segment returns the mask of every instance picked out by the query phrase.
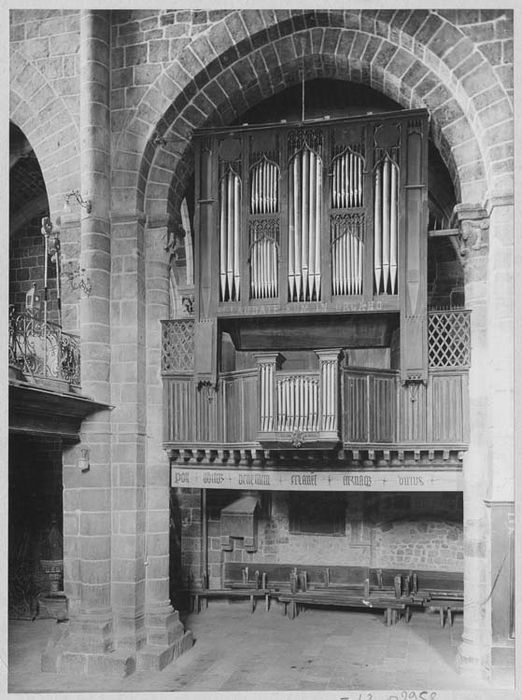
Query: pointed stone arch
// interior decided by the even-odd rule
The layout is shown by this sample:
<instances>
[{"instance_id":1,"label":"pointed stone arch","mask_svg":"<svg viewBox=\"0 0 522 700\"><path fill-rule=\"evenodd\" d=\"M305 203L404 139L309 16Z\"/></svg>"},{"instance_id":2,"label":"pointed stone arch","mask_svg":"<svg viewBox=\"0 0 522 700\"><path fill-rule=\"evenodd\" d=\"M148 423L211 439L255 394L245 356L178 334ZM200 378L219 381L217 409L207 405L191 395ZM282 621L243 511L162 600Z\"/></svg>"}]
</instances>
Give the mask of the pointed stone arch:
<instances>
[{"instance_id":1,"label":"pointed stone arch","mask_svg":"<svg viewBox=\"0 0 522 700\"><path fill-rule=\"evenodd\" d=\"M506 91L490 64L467 35L446 17L452 14L427 11L332 11L234 11L194 39L179 56L166 67L146 92L134 114L129 114L119 139L115 160L115 184L121 201L129 204L135 198L136 208L157 216L170 191L171 197L190 170L186 163L192 130L204 125L228 123L254 104L296 82L304 63L307 74L317 77L337 77L363 83L382 92L407 108L426 107L431 114L433 138L452 176L456 190L462 200L482 201L486 195L505 193L511 186L511 175L499 152L495 163L495 147L510 140L512 132L511 103ZM123 183L124 176L128 182L132 162L136 170L134 195ZM504 114L501 125L492 124L493 114ZM462 58L469 57L469 65L463 67ZM162 137L168 137L168 144L161 144Z\"/></svg>"},{"instance_id":2,"label":"pointed stone arch","mask_svg":"<svg viewBox=\"0 0 522 700\"><path fill-rule=\"evenodd\" d=\"M80 186L80 170L79 131L78 126L67 104L50 84L37 66L18 50L14 50L10 57L10 120L20 128L33 148L42 172L49 201L51 216L53 221L63 206L65 192Z\"/></svg>"}]
</instances>

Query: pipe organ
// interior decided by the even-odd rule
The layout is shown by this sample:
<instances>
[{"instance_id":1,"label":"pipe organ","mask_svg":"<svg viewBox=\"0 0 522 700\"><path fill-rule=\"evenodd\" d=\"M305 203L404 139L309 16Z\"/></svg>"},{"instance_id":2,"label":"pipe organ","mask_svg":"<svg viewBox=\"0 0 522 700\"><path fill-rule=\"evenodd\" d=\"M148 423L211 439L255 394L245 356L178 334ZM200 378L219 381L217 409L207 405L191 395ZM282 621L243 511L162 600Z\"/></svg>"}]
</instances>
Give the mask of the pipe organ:
<instances>
[{"instance_id":1,"label":"pipe organ","mask_svg":"<svg viewBox=\"0 0 522 700\"><path fill-rule=\"evenodd\" d=\"M240 281L239 258L240 236L241 188L241 182L239 176L230 165L222 168L219 189L219 212L220 218L219 229L220 251L219 259L220 263L220 301L239 301L240 295Z\"/></svg>"},{"instance_id":2,"label":"pipe organ","mask_svg":"<svg viewBox=\"0 0 522 700\"><path fill-rule=\"evenodd\" d=\"M322 180L323 167L320 153L304 143L292 157L289 166L288 189L288 301L311 301L320 299L321 279L320 263L321 259L321 249L320 245L322 216L321 218L323 189Z\"/></svg>"},{"instance_id":3,"label":"pipe organ","mask_svg":"<svg viewBox=\"0 0 522 700\"><path fill-rule=\"evenodd\" d=\"M356 117L315 120L304 122L232 126L195 132L195 272L196 324L209 320L219 327L218 319L306 314L396 314L400 317L401 353L400 365L402 382L425 381L427 374L427 296L426 292L428 115L424 110L383 112ZM275 387L274 403L295 400L301 385L297 380ZM215 364L199 358L197 366L214 368ZM307 390L309 398L313 405L315 389ZM197 375L205 379L207 370Z\"/></svg>"}]
</instances>

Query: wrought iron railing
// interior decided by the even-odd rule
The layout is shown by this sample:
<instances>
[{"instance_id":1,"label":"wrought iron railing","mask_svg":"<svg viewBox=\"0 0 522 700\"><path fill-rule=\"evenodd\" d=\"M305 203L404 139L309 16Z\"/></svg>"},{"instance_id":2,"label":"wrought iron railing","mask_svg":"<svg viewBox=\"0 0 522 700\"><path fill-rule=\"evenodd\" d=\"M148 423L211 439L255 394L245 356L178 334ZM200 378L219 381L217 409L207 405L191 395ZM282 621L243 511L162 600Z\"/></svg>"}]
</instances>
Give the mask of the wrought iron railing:
<instances>
[{"instance_id":1,"label":"wrought iron railing","mask_svg":"<svg viewBox=\"0 0 522 700\"><path fill-rule=\"evenodd\" d=\"M74 386L80 386L80 345L78 336L63 332L60 325L52 322L42 320L37 314L27 311L17 314L11 307L9 322L9 364L19 368L24 374L35 378L58 379L63 380Z\"/></svg>"},{"instance_id":2,"label":"wrought iron railing","mask_svg":"<svg viewBox=\"0 0 522 700\"><path fill-rule=\"evenodd\" d=\"M453 309L445 311L430 311L428 315L428 355L430 368L468 368L471 362L471 347L470 311L465 309L459 310Z\"/></svg>"}]
</instances>

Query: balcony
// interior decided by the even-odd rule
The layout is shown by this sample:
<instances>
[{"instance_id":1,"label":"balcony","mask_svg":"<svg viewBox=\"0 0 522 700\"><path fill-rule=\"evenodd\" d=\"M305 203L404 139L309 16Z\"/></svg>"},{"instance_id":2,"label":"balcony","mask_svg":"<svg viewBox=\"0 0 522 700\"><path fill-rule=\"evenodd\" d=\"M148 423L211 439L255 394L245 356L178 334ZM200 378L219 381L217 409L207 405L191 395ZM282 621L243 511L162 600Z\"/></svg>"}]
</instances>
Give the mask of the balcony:
<instances>
[{"instance_id":1,"label":"balcony","mask_svg":"<svg viewBox=\"0 0 522 700\"><path fill-rule=\"evenodd\" d=\"M12 308L9 320L9 365L15 372L22 375L27 380L40 382L49 380L53 382L62 382L71 387L80 387L80 352L79 337L62 331L61 326L55 323L42 320L37 313L26 311L16 315Z\"/></svg>"},{"instance_id":2,"label":"balcony","mask_svg":"<svg viewBox=\"0 0 522 700\"><path fill-rule=\"evenodd\" d=\"M278 352L265 352L256 354L256 368L219 373L216 387L197 381L193 374L194 320L163 321L163 372L165 399L165 447L177 450L215 450L222 451L263 450L332 449L349 450L356 455L362 450L388 453L392 450L430 453L436 450L444 455L466 449L468 438L468 370L470 359L470 320L468 310L429 312L428 327L429 369L427 383L401 384L398 370L362 368L343 365L341 350L316 350L319 371L288 371L284 369L284 357Z\"/></svg>"},{"instance_id":3,"label":"balcony","mask_svg":"<svg viewBox=\"0 0 522 700\"><path fill-rule=\"evenodd\" d=\"M80 342L77 336L63 332L60 325L43 320L38 313L29 310L17 315L11 309L9 323L9 431L13 433L58 439L71 443L78 442L82 422L88 415L111 407L82 394L80 387Z\"/></svg>"}]
</instances>

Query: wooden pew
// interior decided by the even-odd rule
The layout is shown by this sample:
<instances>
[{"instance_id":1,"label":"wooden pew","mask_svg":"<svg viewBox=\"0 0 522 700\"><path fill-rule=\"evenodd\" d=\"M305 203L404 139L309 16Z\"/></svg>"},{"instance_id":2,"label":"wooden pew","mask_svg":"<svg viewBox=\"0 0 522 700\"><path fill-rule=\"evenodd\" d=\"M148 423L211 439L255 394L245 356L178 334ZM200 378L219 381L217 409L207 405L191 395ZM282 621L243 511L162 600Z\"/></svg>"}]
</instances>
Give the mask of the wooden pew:
<instances>
[{"instance_id":1,"label":"wooden pew","mask_svg":"<svg viewBox=\"0 0 522 700\"><path fill-rule=\"evenodd\" d=\"M402 615L409 622L410 614L408 601L398 600L394 597L377 596L368 596L368 598L345 591L311 590L306 592L286 593L279 595L278 599L285 607L285 612L290 619L294 619L301 607L314 606L357 608L371 610L383 610L386 626L394 625Z\"/></svg>"}]
</instances>

